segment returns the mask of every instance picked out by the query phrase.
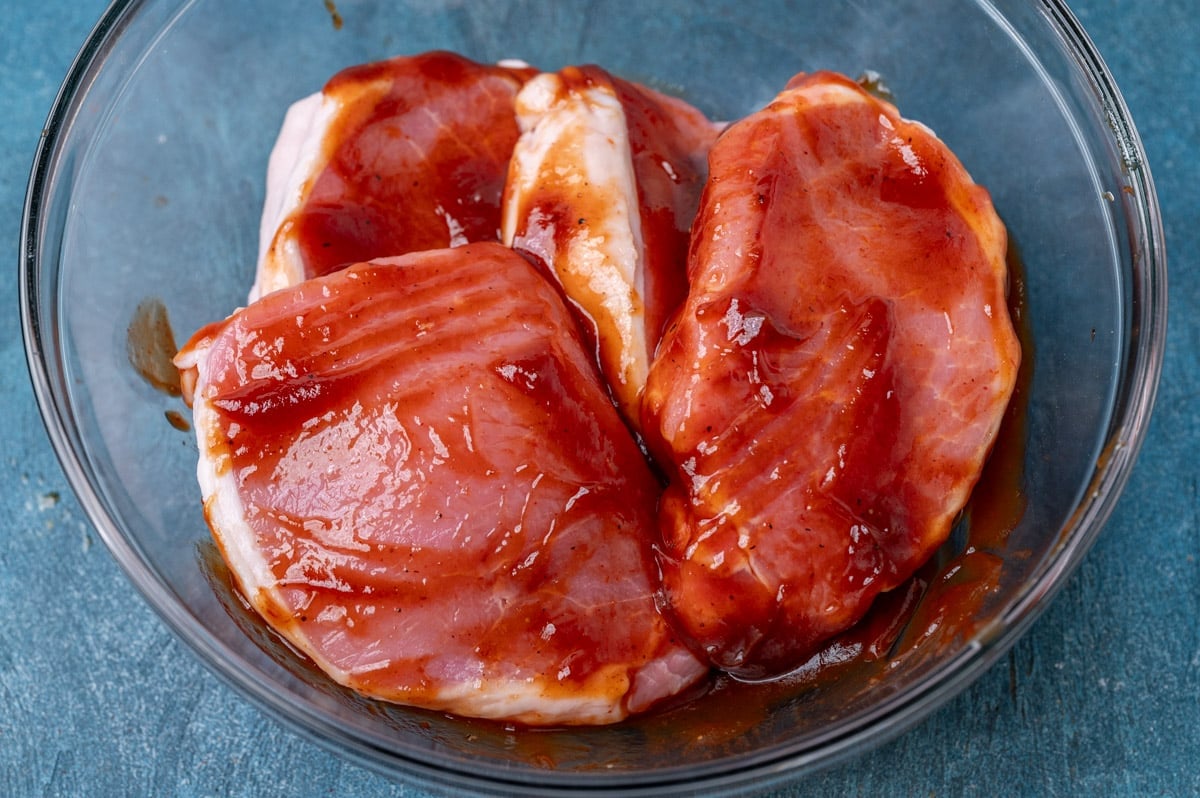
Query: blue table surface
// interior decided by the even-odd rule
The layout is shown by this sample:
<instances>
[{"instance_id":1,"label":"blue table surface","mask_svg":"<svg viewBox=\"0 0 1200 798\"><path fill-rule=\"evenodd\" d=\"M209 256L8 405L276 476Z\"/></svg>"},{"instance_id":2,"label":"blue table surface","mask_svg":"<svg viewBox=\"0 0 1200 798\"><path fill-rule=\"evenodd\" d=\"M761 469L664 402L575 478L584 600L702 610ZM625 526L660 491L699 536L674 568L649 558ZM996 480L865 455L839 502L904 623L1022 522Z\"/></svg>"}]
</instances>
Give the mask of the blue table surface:
<instances>
[{"instance_id":1,"label":"blue table surface","mask_svg":"<svg viewBox=\"0 0 1200 798\"><path fill-rule=\"evenodd\" d=\"M1072 5L1120 84L1147 150L1163 209L1169 255L1171 312L1165 366L1151 431L1127 491L1095 548L1033 629L994 667L966 691L901 738L785 790L776 795L1200 795L1200 422L1200 133L1200 21L1194 0L1077 0ZM75 501L47 441L29 385L17 314L16 267L0 283L7 312L0 326L0 464L7 487L0 502L0 795L160 795L197 796L352 795L419 796L425 793L345 762L270 719L208 672L156 617L120 571ZM70 61L105 6L101 0L9 0L0 29L0 212L14 268L17 262L20 215L30 164L44 119Z\"/></svg>"}]
</instances>

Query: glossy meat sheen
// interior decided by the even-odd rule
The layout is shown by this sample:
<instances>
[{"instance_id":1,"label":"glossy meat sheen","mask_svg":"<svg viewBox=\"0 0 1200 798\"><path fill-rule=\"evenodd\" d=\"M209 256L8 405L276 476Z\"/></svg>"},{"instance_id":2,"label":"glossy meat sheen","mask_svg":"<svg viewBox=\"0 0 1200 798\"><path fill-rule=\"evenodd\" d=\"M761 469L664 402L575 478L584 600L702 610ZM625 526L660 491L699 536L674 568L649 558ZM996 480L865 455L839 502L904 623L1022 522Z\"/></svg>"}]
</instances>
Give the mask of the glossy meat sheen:
<instances>
[{"instance_id":1,"label":"glossy meat sheen","mask_svg":"<svg viewBox=\"0 0 1200 798\"><path fill-rule=\"evenodd\" d=\"M675 310L685 295L688 234L703 184L706 154L719 129L688 104L611 76L597 66L583 66L537 76L518 93L517 110L522 133L514 152L504 199L503 242L540 259L557 275L565 291L588 321L595 338L602 370L620 408L634 426L640 422L640 398L651 358L669 314Z\"/></svg>"},{"instance_id":2,"label":"glossy meat sheen","mask_svg":"<svg viewBox=\"0 0 1200 798\"><path fill-rule=\"evenodd\" d=\"M510 156L519 133L513 106L516 91L534 72L529 68L482 65L451 53L433 52L352 67L333 77L321 92L296 103L288 112L268 165L267 191L260 233L260 259L251 299L354 262L499 238L501 196Z\"/></svg>"},{"instance_id":3,"label":"glossy meat sheen","mask_svg":"<svg viewBox=\"0 0 1200 798\"><path fill-rule=\"evenodd\" d=\"M680 315L666 335L651 370L645 398L644 428L651 445L673 472L662 510L664 581L672 610L688 635L720 666L747 677L766 677L799 666L823 640L859 620L876 594L899 585L945 540L982 467L1013 389L1020 354L1006 306L1006 235L986 193L933 134L838 75L799 76L769 107L729 127L714 147L689 259L691 291Z\"/></svg>"},{"instance_id":4,"label":"glossy meat sheen","mask_svg":"<svg viewBox=\"0 0 1200 798\"><path fill-rule=\"evenodd\" d=\"M273 294L196 335L176 361L192 377L194 414L201 454L199 472L209 524L242 590L264 617L335 679L368 695L422 707L534 724L608 723L648 707L699 679L708 669L676 642L655 604L656 585L651 548L658 488L639 449L608 399L557 289L525 259L498 244L476 244L359 265Z\"/></svg>"}]
</instances>

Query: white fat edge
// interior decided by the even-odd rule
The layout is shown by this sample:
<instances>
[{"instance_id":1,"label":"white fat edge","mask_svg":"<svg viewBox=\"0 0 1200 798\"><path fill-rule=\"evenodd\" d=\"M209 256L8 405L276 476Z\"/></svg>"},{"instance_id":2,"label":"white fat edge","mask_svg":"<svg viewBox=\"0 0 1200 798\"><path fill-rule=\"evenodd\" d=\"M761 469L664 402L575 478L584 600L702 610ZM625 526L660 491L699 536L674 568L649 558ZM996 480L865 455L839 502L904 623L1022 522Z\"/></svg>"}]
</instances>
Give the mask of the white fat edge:
<instances>
[{"instance_id":1,"label":"white fat edge","mask_svg":"<svg viewBox=\"0 0 1200 798\"><path fill-rule=\"evenodd\" d=\"M601 220L587 213L587 235L572 238L566 263L550 264L562 282L565 273L585 282L589 290L602 297L601 307L613 322L620 342L620 352L603 353L602 360L617 363L617 383L635 400L646 380L649 364L643 309L645 252L634 167L624 109L613 91L597 86L578 92L561 92L559 76L547 72L527 82L517 96L516 109L522 131L511 160L502 225L502 241L511 247L527 194L538 190L542 174L557 170L555 164L567 153L565 169L576 171L579 185L587 184L590 195L605 194L607 215ZM578 297L570 297L588 311L594 311Z\"/></svg>"},{"instance_id":2,"label":"white fat edge","mask_svg":"<svg viewBox=\"0 0 1200 798\"><path fill-rule=\"evenodd\" d=\"M506 246L511 246L517 229L524 196L537 186L540 167L548 158L556 137L538 134L535 129L551 108L558 90L559 78L551 73L543 73L527 81L515 97L514 108L521 133L512 153L504 191L501 224L501 241Z\"/></svg>"},{"instance_id":3,"label":"white fat edge","mask_svg":"<svg viewBox=\"0 0 1200 798\"><path fill-rule=\"evenodd\" d=\"M252 303L259 298L275 291L297 285L304 281L305 267L299 240L291 232L290 225L286 224L279 232L264 261L259 267L255 282L248 297L248 302Z\"/></svg>"},{"instance_id":4,"label":"white fat edge","mask_svg":"<svg viewBox=\"0 0 1200 798\"><path fill-rule=\"evenodd\" d=\"M232 468L225 468L222 474L219 465L222 456L214 457L210 454L214 442L223 441L218 417L206 397L208 346L195 348L191 356L198 371L193 410L193 423L196 431L199 454L197 465L197 476L212 533L218 538L225 562L236 577L247 599L261 615L261 604L269 602L280 608L284 616L289 617L294 613L286 604L271 569L256 542L257 536L246 520L245 508L238 490L236 475ZM347 684L350 678L349 672L334 666L296 626L275 629L307 655L324 671L340 683Z\"/></svg>"},{"instance_id":5,"label":"white fat edge","mask_svg":"<svg viewBox=\"0 0 1200 798\"><path fill-rule=\"evenodd\" d=\"M260 224L259 249L256 279L250 293L250 302L269 292L299 282L303 275L303 264L296 241L281 230L286 221L302 204L311 185L311 180L323 165L325 136L341 109L341 103L319 92L296 102L289 108L268 161L265 196Z\"/></svg>"},{"instance_id":6,"label":"white fat edge","mask_svg":"<svg viewBox=\"0 0 1200 798\"><path fill-rule=\"evenodd\" d=\"M708 673L708 665L698 659L684 647L680 646L642 666L634 675L625 703L631 713L644 711L665 697L676 695Z\"/></svg>"},{"instance_id":7,"label":"white fat edge","mask_svg":"<svg viewBox=\"0 0 1200 798\"><path fill-rule=\"evenodd\" d=\"M834 106L869 102L856 87L845 85L839 82L821 82L785 90L779 97L785 97L790 94L798 94L804 97L810 104Z\"/></svg>"},{"instance_id":8,"label":"white fat edge","mask_svg":"<svg viewBox=\"0 0 1200 798\"><path fill-rule=\"evenodd\" d=\"M569 667L549 675L532 676L526 679L494 678L466 679L438 690L435 701L438 708L464 715L502 720L514 720L537 724L605 724L620 721L633 712L643 711L663 699L678 693L708 674L708 666L683 648L679 647L632 670L627 663L615 663L604 666L585 681L581 690L563 691L557 682L569 675Z\"/></svg>"},{"instance_id":9,"label":"white fat edge","mask_svg":"<svg viewBox=\"0 0 1200 798\"><path fill-rule=\"evenodd\" d=\"M619 721L629 715L623 704L624 694L607 694L602 690L564 691L555 682L555 673L548 676L530 677L528 681L482 677L475 680L467 679L438 690L434 699L428 702L429 708L450 711L463 716L523 722L540 725L567 724L606 724ZM622 670L623 666L611 666Z\"/></svg>"}]
</instances>

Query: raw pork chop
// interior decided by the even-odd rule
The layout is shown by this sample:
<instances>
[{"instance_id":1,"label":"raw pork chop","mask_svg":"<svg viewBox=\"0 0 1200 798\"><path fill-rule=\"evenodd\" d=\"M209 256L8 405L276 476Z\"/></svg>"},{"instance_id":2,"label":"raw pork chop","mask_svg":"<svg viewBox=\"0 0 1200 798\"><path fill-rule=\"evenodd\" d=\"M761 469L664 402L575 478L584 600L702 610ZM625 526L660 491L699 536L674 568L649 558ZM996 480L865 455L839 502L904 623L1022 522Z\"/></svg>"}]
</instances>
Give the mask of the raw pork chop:
<instances>
[{"instance_id":1,"label":"raw pork chop","mask_svg":"<svg viewBox=\"0 0 1200 798\"><path fill-rule=\"evenodd\" d=\"M270 295L196 335L176 360L189 378L200 450L199 475L208 522L242 591L264 618L339 682L375 697L437 710L537 724L589 724L615 722L683 689L708 670L679 644L656 607L656 578L651 550L658 488L638 447L609 401L570 313L552 283L523 258L495 242L363 263Z\"/></svg>"},{"instance_id":2,"label":"raw pork chop","mask_svg":"<svg viewBox=\"0 0 1200 798\"><path fill-rule=\"evenodd\" d=\"M668 316L685 296L688 234L703 185L707 152L719 129L685 102L611 76L597 66L584 66L543 74L529 81L517 96L517 111L522 134L514 151L504 199L503 241L547 263L592 327L603 372L619 406L633 425L640 423L640 399L650 361Z\"/></svg>"},{"instance_id":3,"label":"raw pork chop","mask_svg":"<svg viewBox=\"0 0 1200 798\"><path fill-rule=\"evenodd\" d=\"M729 127L711 150L709 179L693 231L687 304L664 337L646 385L644 426L649 442L672 473L662 510L664 585L681 629L719 666L751 679L778 674L801 664L822 641L859 620L876 594L899 585L944 541L979 475L1013 388L1020 353L1006 307L1006 233L986 194L933 134L838 75L798 76L769 107Z\"/></svg>"},{"instance_id":4,"label":"raw pork chop","mask_svg":"<svg viewBox=\"0 0 1200 798\"><path fill-rule=\"evenodd\" d=\"M350 67L332 78L321 92L295 103L288 112L268 164L267 189L261 225L258 272L250 299L354 262L499 238L501 196L510 155L519 134L513 104L517 90L535 71L521 66L487 66L444 51Z\"/></svg>"}]
</instances>

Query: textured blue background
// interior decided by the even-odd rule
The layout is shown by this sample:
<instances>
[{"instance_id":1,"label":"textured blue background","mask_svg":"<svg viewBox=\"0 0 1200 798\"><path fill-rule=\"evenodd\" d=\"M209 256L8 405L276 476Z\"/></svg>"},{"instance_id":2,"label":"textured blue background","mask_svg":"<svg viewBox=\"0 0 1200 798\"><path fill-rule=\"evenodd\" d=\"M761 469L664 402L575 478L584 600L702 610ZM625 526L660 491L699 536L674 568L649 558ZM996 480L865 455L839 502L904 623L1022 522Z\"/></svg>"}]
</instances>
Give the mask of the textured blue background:
<instances>
[{"instance_id":1,"label":"textured blue background","mask_svg":"<svg viewBox=\"0 0 1200 798\"><path fill-rule=\"evenodd\" d=\"M1170 259L1172 312L1163 380L1151 433L1129 487L1101 540L1044 616L1008 656L964 693L905 736L777 795L1200 795L1200 500L1198 496L1200 433L1200 148L1200 22L1194 0L1077 0L1074 9L1114 73L1143 137L1163 207ZM49 447L29 388L17 317L16 268L0 281L0 299L9 310L0 322L0 464L6 483L0 506L0 795L165 795L169 796L424 795L338 759L269 720L207 672L156 618L122 575L78 508ZM105 5L97 0L7 1L0 33L0 221L15 266L24 186L40 129L71 59Z\"/></svg>"}]
</instances>

